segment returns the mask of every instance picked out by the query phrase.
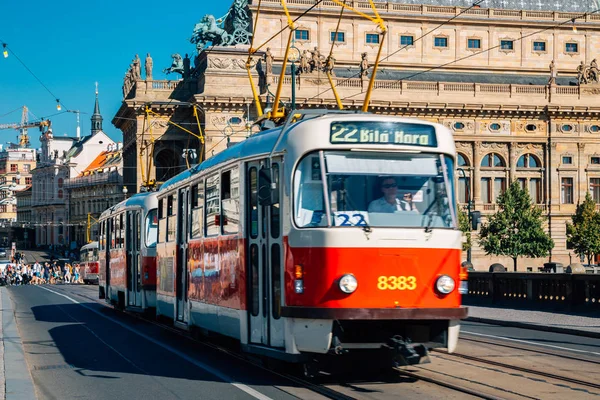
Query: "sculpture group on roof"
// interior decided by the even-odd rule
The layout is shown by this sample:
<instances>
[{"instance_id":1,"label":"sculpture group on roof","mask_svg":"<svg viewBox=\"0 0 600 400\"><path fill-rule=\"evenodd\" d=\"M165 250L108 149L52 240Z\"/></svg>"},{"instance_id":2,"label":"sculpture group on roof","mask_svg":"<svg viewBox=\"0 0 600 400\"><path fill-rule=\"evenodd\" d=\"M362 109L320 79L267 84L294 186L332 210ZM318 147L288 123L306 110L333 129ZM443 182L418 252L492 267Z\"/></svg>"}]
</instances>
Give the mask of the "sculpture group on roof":
<instances>
[{"instance_id":1,"label":"sculpture group on roof","mask_svg":"<svg viewBox=\"0 0 600 400\"><path fill-rule=\"evenodd\" d=\"M318 48L314 46L314 49L310 51L309 50L305 50L301 53L300 58L300 73L306 74L310 73L319 72L328 72L333 73L334 68L336 60L333 56L324 57L320 52Z\"/></svg>"},{"instance_id":2,"label":"sculpture group on roof","mask_svg":"<svg viewBox=\"0 0 600 400\"><path fill-rule=\"evenodd\" d=\"M591 65L586 65L582 60L581 63L577 68L577 79L579 85L586 84L600 83L600 73L596 59L593 59L590 64Z\"/></svg>"},{"instance_id":3,"label":"sculpture group on roof","mask_svg":"<svg viewBox=\"0 0 600 400\"><path fill-rule=\"evenodd\" d=\"M217 19L212 15L205 15L200 22L195 25L190 42L196 45L198 52L201 52L209 43L213 46L222 46L243 45L250 44L250 39L252 36L251 21L251 13L248 4L248 0L235 0L228 12L222 17Z\"/></svg>"}]
</instances>

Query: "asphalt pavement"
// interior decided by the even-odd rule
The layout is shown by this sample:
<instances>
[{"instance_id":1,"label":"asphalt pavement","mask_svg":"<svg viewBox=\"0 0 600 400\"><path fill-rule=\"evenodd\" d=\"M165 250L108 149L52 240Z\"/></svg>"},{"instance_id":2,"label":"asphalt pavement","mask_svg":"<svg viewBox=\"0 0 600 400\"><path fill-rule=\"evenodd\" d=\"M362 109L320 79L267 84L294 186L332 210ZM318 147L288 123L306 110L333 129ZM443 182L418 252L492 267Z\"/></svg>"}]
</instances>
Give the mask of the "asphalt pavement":
<instances>
[{"instance_id":1,"label":"asphalt pavement","mask_svg":"<svg viewBox=\"0 0 600 400\"><path fill-rule=\"evenodd\" d=\"M56 286L24 286L8 288L13 300L24 349L38 399L153 399L287 399L298 398L290 394L302 390L284 379L211 348L186 340L157 326L113 310L95 302L87 301Z\"/></svg>"}]
</instances>

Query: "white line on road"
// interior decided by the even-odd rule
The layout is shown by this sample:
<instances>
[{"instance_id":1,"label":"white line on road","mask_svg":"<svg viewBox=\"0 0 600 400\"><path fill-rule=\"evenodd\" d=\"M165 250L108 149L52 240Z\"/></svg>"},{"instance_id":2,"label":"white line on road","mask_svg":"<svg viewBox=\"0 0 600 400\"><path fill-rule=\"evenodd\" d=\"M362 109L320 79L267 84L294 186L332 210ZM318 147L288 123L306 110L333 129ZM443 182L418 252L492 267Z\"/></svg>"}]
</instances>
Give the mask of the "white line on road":
<instances>
[{"instance_id":1,"label":"white line on road","mask_svg":"<svg viewBox=\"0 0 600 400\"><path fill-rule=\"evenodd\" d=\"M121 322L103 314L92 308L66 295L47 288L42 286L36 286L42 289L63 297L74 303L79 305L112 322L140 336L154 344L163 348L193 364L217 377L223 381L232 385L253 397L260 400L272 400L271 398L244 384L235 382L232 378L220 371L204 363L199 361L180 351L151 337L136 329L128 326Z\"/></svg>"},{"instance_id":2,"label":"white line on road","mask_svg":"<svg viewBox=\"0 0 600 400\"><path fill-rule=\"evenodd\" d=\"M600 356L600 353L563 347L545 344L533 342L525 340L516 339L499 336L484 334L466 331L461 332L472 335L492 338L499 339L516 342L524 343L537 346L541 346L551 348L587 354L591 354L595 355Z\"/></svg>"}]
</instances>

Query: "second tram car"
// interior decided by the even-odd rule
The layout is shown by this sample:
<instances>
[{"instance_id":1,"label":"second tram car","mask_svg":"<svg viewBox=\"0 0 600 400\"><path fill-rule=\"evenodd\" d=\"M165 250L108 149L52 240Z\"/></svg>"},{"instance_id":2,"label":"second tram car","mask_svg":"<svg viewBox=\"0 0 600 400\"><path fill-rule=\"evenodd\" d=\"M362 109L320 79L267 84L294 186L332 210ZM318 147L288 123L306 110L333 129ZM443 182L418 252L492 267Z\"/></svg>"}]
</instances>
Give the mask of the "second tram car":
<instances>
[{"instance_id":1,"label":"second tram car","mask_svg":"<svg viewBox=\"0 0 600 400\"><path fill-rule=\"evenodd\" d=\"M99 259L98 248L98 241L92 242L85 245L80 249L80 271L82 280L86 285L91 283L98 284Z\"/></svg>"},{"instance_id":2,"label":"second tram car","mask_svg":"<svg viewBox=\"0 0 600 400\"><path fill-rule=\"evenodd\" d=\"M261 132L165 182L157 194L158 220L156 295L156 314L170 318L181 328L194 327L237 338L246 351L296 361L328 355L386 352L398 364L421 363L429 347L447 347L452 353L458 341L459 321L467 315L459 294L461 242L455 197L455 146L451 131L440 125L418 120L368 114L325 113L313 116L307 111L296 114L305 118L277 129ZM101 217L119 232L116 237L100 240L121 250L126 232L127 208L134 198ZM107 281L107 297L125 290L125 271ZM124 261L124 256L106 246L100 252L111 256L110 265Z\"/></svg>"},{"instance_id":3,"label":"second tram car","mask_svg":"<svg viewBox=\"0 0 600 400\"><path fill-rule=\"evenodd\" d=\"M156 306L156 258L157 220L157 193L143 193L135 195L104 211L100 216L99 249L99 297L121 308L128 308L141 311L146 311Z\"/></svg>"}]
</instances>

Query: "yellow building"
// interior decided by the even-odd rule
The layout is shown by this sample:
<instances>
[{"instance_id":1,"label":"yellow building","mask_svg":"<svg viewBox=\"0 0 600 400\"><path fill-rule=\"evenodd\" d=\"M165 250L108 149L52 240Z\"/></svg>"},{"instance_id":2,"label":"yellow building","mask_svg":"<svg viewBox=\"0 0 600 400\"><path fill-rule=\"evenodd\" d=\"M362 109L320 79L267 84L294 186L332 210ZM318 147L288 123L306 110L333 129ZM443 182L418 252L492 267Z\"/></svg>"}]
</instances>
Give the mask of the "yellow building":
<instances>
[{"instance_id":1,"label":"yellow building","mask_svg":"<svg viewBox=\"0 0 600 400\"><path fill-rule=\"evenodd\" d=\"M36 153L34 149L21 148L10 146L0 152L0 221L7 222L13 222L17 221L17 203L14 194L31 186L32 180L30 171L36 168Z\"/></svg>"}]
</instances>

